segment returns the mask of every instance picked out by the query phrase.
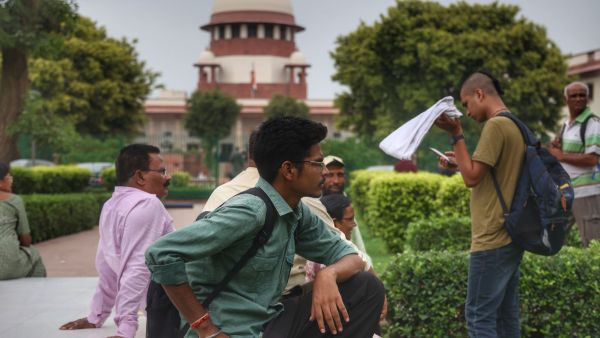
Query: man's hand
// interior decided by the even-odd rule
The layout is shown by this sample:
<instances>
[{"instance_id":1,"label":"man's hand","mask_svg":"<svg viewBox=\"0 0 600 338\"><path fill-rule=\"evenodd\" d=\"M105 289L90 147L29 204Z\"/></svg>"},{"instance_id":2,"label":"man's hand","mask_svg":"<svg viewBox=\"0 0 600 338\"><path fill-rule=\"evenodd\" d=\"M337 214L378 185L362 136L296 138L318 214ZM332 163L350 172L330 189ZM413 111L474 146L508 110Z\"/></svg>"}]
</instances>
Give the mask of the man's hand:
<instances>
[{"instance_id":1,"label":"man's hand","mask_svg":"<svg viewBox=\"0 0 600 338\"><path fill-rule=\"evenodd\" d=\"M441 157L438 158L440 166L445 169L455 170L459 169L456 160L455 153L452 151L445 151L444 154L449 158L450 162L445 159Z\"/></svg>"},{"instance_id":2,"label":"man's hand","mask_svg":"<svg viewBox=\"0 0 600 338\"><path fill-rule=\"evenodd\" d=\"M462 129L461 124L459 119L450 118L447 114L442 114L434 122L436 126L446 131L451 135L457 135L462 134Z\"/></svg>"},{"instance_id":3,"label":"man's hand","mask_svg":"<svg viewBox=\"0 0 600 338\"><path fill-rule=\"evenodd\" d=\"M63 330L74 330L81 329L96 328L96 325L91 323L86 319L88 318L81 318L74 321L69 322L63 325L58 329Z\"/></svg>"},{"instance_id":4,"label":"man's hand","mask_svg":"<svg viewBox=\"0 0 600 338\"><path fill-rule=\"evenodd\" d=\"M550 145L548 148L548 150L558 161L562 161L563 153L561 149L561 146L560 141L556 140L554 140Z\"/></svg>"},{"instance_id":5,"label":"man's hand","mask_svg":"<svg viewBox=\"0 0 600 338\"><path fill-rule=\"evenodd\" d=\"M326 333L325 322L333 334L343 331L342 321L340 317L340 312L346 323L349 322L349 316L344 304L336 282L335 270L329 267L320 271L316 277L313 286L313 294L310 321L316 320L321 333Z\"/></svg>"},{"instance_id":6,"label":"man's hand","mask_svg":"<svg viewBox=\"0 0 600 338\"><path fill-rule=\"evenodd\" d=\"M385 319L387 314L388 308L388 304L387 295L385 295L384 301L381 314L380 315L380 321L386 320Z\"/></svg>"}]
</instances>

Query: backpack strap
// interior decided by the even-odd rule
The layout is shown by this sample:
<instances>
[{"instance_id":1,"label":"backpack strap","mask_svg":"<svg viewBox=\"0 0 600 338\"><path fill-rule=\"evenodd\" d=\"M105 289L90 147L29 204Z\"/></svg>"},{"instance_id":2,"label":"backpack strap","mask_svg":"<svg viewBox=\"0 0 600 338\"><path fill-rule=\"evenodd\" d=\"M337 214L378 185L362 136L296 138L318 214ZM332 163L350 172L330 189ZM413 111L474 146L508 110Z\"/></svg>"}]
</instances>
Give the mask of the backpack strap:
<instances>
[{"instance_id":1,"label":"backpack strap","mask_svg":"<svg viewBox=\"0 0 600 338\"><path fill-rule=\"evenodd\" d=\"M256 236L251 246L247 251L214 289L206 298L202 303L203 306L206 310L214 299L245 265L251 257L255 255L259 248L263 246L269 239L273 231L276 219L277 219L277 213L274 204L265 192L260 187L253 187L239 194L250 194L258 197L262 199L266 206L266 211L265 222L262 228Z\"/></svg>"},{"instance_id":2,"label":"backpack strap","mask_svg":"<svg viewBox=\"0 0 600 338\"><path fill-rule=\"evenodd\" d=\"M597 115L591 114L582 122L580 129L580 138L584 148L584 153L585 151L585 135L587 127L589 120L593 118L598 119Z\"/></svg>"},{"instance_id":3,"label":"backpack strap","mask_svg":"<svg viewBox=\"0 0 600 338\"><path fill-rule=\"evenodd\" d=\"M493 183L498 197L504 213L505 218L509 213L506 203L503 196L498 182L495 173L495 169L496 168L492 167L490 172L492 177Z\"/></svg>"}]
</instances>

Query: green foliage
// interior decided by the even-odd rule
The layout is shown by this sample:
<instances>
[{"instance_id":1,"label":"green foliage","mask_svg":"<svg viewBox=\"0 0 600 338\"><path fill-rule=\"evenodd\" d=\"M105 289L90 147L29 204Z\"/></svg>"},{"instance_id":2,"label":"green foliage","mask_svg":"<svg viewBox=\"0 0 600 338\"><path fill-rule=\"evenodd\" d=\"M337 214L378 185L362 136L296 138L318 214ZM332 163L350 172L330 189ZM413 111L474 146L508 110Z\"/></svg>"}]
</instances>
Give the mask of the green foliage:
<instances>
[{"instance_id":1,"label":"green foliage","mask_svg":"<svg viewBox=\"0 0 600 338\"><path fill-rule=\"evenodd\" d=\"M275 94L271 99L268 104L264 109L264 112L267 118L270 118L282 116L291 116L300 117L308 119L309 117L309 109L307 105L303 102L294 98L278 94Z\"/></svg>"},{"instance_id":2,"label":"green foliage","mask_svg":"<svg viewBox=\"0 0 600 338\"><path fill-rule=\"evenodd\" d=\"M170 187L187 187L190 181L191 177L189 173L185 172L176 172L171 175Z\"/></svg>"},{"instance_id":3,"label":"green foliage","mask_svg":"<svg viewBox=\"0 0 600 338\"><path fill-rule=\"evenodd\" d=\"M42 195L21 195L24 201L34 243L78 232L92 228L98 224L100 211L104 202L111 196L107 193L82 193L78 194Z\"/></svg>"},{"instance_id":4,"label":"green foliage","mask_svg":"<svg viewBox=\"0 0 600 338\"><path fill-rule=\"evenodd\" d=\"M403 173L390 176L376 177L369 183L368 200L366 210L367 220L374 234L382 238L391 252L401 252L405 238L405 232L410 222L429 217L436 212L436 196L444 178L439 174L419 173Z\"/></svg>"},{"instance_id":5,"label":"green foliage","mask_svg":"<svg viewBox=\"0 0 600 338\"><path fill-rule=\"evenodd\" d=\"M449 217L439 217L419 219L409 224L406 231L406 236L405 251L461 251L470 249L471 235L471 221L469 217L462 216L462 217L453 216Z\"/></svg>"},{"instance_id":6,"label":"green foliage","mask_svg":"<svg viewBox=\"0 0 600 338\"><path fill-rule=\"evenodd\" d=\"M391 172L363 170L350 171L346 170L349 175L350 184L346 191L352 199L352 205L366 223L369 223L368 216L365 211L369 201L368 194L371 180L382 176L383 175L394 175L395 173Z\"/></svg>"},{"instance_id":7,"label":"green foliage","mask_svg":"<svg viewBox=\"0 0 600 338\"><path fill-rule=\"evenodd\" d=\"M336 50L331 54L337 68L333 79L348 87L348 91L338 96L335 101L341 110L341 125L352 128L363 137L380 139L401 124L424 110L444 96L458 97L462 81L474 71L484 68L497 75L505 90L504 101L520 118L536 131L551 130L556 126L562 104L562 88L568 81L565 59L557 45L548 39L545 29L521 17L517 6L500 4L471 4L460 2L445 6L435 2L410 0L398 2L373 25L361 24L354 32L338 38ZM466 129L467 139L475 138L476 133Z\"/></svg>"},{"instance_id":8,"label":"green foliage","mask_svg":"<svg viewBox=\"0 0 600 338\"><path fill-rule=\"evenodd\" d=\"M167 200L201 200L208 199L214 188L187 187L169 187L169 191L166 197Z\"/></svg>"},{"instance_id":9,"label":"green foliage","mask_svg":"<svg viewBox=\"0 0 600 338\"><path fill-rule=\"evenodd\" d=\"M110 192L114 191L114 187L116 186L116 168L106 168L101 171L102 182L103 186Z\"/></svg>"},{"instance_id":10,"label":"green foliage","mask_svg":"<svg viewBox=\"0 0 600 338\"><path fill-rule=\"evenodd\" d=\"M345 171L348 173L355 170L368 168L368 166L384 164L393 164L393 159L381 151L376 144L372 144L354 137L350 137L343 140L327 139L321 143L321 148L324 155L334 155L343 159L345 164Z\"/></svg>"},{"instance_id":11,"label":"green foliage","mask_svg":"<svg viewBox=\"0 0 600 338\"><path fill-rule=\"evenodd\" d=\"M436 209L440 215L449 216L470 216L470 200L471 192L469 188L467 188L460 174L457 174L444 180L437 195Z\"/></svg>"},{"instance_id":12,"label":"green foliage","mask_svg":"<svg viewBox=\"0 0 600 338\"><path fill-rule=\"evenodd\" d=\"M218 141L224 137L228 136L241 110L235 99L217 90L202 92L197 91L193 93L191 97L188 101L188 110L185 116L185 127L191 135L202 138L202 146L205 150L207 166L211 168L216 165L216 156Z\"/></svg>"},{"instance_id":13,"label":"green foliage","mask_svg":"<svg viewBox=\"0 0 600 338\"><path fill-rule=\"evenodd\" d=\"M62 154L60 159L62 163L95 162L114 162L119 154L120 149L130 142L129 138L116 136L114 137L94 137L86 135L81 135L77 140L76 147L72 147Z\"/></svg>"},{"instance_id":14,"label":"green foliage","mask_svg":"<svg viewBox=\"0 0 600 338\"><path fill-rule=\"evenodd\" d=\"M134 47L135 42L130 42L125 39L116 39L108 37L104 28L98 28L94 22L84 17L78 17L72 31L63 38L44 48L38 49L30 61L30 76L32 87L39 92L44 99L42 111L49 111L73 122L78 132L85 134L98 134L109 135L137 133L145 119L143 102L152 89L158 74L147 69L145 63L141 61Z\"/></svg>"},{"instance_id":15,"label":"green foliage","mask_svg":"<svg viewBox=\"0 0 600 338\"><path fill-rule=\"evenodd\" d=\"M600 330L600 324L598 320L600 304L600 245L597 242L588 249L564 248L557 256L547 257L525 254L521 267L520 295L521 309L521 328L524 337L594 337ZM437 252L405 253L397 256L382 276L387 292L389 306L388 319L389 324L388 337L463 337L467 336L464 315L464 306L468 268L468 252Z\"/></svg>"},{"instance_id":16,"label":"green foliage","mask_svg":"<svg viewBox=\"0 0 600 338\"><path fill-rule=\"evenodd\" d=\"M582 241L576 224L574 224L570 229L568 234L565 240L565 244L563 245L567 246L581 248L583 247Z\"/></svg>"},{"instance_id":17,"label":"green foliage","mask_svg":"<svg viewBox=\"0 0 600 338\"><path fill-rule=\"evenodd\" d=\"M11 168L11 172L14 178L13 191L18 194L32 194L34 193L47 194L82 192L88 185L91 173L88 169L71 166L57 166L51 167L40 166L31 168Z\"/></svg>"}]
</instances>

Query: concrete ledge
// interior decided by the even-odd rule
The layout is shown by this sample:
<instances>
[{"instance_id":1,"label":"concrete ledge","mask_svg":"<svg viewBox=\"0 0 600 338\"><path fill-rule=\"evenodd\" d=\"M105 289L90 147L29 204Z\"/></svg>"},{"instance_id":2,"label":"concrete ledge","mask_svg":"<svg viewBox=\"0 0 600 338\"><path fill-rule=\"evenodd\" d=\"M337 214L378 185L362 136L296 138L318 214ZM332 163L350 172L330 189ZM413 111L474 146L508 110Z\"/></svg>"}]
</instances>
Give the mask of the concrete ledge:
<instances>
[{"instance_id":1,"label":"concrete ledge","mask_svg":"<svg viewBox=\"0 0 600 338\"><path fill-rule=\"evenodd\" d=\"M97 277L69 277L65 278L27 278L5 281L0 281L0 337L21 338L37 337L52 338L102 338L114 335L116 330L112 315L105 323L102 328L81 330L63 331L57 329L63 324L71 320L87 316L97 281ZM139 316L139 328L135 338L145 338L145 316Z\"/></svg>"}]
</instances>

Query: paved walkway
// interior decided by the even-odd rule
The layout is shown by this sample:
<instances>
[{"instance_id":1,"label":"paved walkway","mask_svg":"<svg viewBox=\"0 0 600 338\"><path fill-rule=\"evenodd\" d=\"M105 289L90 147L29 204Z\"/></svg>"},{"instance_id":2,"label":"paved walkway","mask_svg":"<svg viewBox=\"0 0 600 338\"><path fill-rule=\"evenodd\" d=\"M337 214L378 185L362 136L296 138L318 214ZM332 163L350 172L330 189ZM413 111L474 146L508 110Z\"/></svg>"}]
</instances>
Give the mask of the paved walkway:
<instances>
[{"instance_id":1,"label":"paved walkway","mask_svg":"<svg viewBox=\"0 0 600 338\"><path fill-rule=\"evenodd\" d=\"M111 315L102 328L70 331L59 331L58 327L68 321L83 317L87 314L97 281L97 275L94 264L98 240L98 227L76 234L61 237L34 245L40 252L47 270L49 278L27 278L5 281L0 281L0 338L28 338L33 337L56 338L99 338L113 335L117 331ZM194 204L193 208L167 209L173 218L175 227L180 228L191 223L200 212L203 204ZM139 327L136 338L145 338L145 316L140 312Z\"/></svg>"}]
</instances>

